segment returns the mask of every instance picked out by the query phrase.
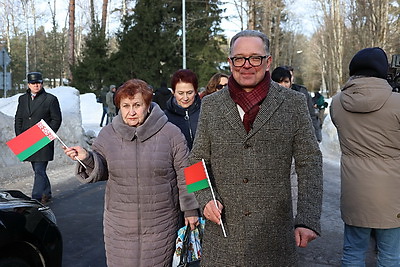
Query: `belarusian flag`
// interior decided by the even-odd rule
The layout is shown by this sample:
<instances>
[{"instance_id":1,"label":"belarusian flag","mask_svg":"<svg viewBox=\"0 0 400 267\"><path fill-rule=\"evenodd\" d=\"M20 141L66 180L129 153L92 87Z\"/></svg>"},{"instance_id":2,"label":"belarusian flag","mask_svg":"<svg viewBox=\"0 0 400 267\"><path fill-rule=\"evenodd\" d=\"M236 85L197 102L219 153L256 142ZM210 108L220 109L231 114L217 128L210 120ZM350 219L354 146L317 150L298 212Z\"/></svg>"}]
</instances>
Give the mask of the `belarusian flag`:
<instances>
[{"instance_id":1,"label":"belarusian flag","mask_svg":"<svg viewBox=\"0 0 400 267\"><path fill-rule=\"evenodd\" d=\"M191 193L199 190L204 189L209 187L207 171L205 167L205 165L203 161L196 163L184 169L184 173L186 181L187 189L188 193Z\"/></svg>"},{"instance_id":2,"label":"belarusian flag","mask_svg":"<svg viewBox=\"0 0 400 267\"><path fill-rule=\"evenodd\" d=\"M36 124L16 137L12 139L6 143L16 156L22 161L29 157L58 137L52 129L48 125L43 119Z\"/></svg>"}]
</instances>

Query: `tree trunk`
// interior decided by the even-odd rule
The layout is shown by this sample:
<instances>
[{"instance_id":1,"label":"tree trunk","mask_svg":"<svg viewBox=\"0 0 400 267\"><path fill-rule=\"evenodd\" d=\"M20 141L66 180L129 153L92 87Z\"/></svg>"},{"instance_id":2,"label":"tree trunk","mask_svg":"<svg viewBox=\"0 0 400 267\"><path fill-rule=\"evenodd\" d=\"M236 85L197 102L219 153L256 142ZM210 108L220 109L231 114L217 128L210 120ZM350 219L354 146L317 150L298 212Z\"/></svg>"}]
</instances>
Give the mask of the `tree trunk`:
<instances>
[{"instance_id":1,"label":"tree trunk","mask_svg":"<svg viewBox=\"0 0 400 267\"><path fill-rule=\"evenodd\" d=\"M75 50L74 52L75 46L75 0L70 0L69 3L69 20L68 45L69 43L68 52L68 61L69 65L67 69L68 71L67 76L70 81L74 80L73 79L72 75L71 68L75 63Z\"/></svg>"},{"instance_id":2,"label":"tree trunk","mask_svg":"<svg viewBox=\"0 0 400 267\"><path fill-rule=\"evenodd\" d=\"M32 3L31 8L32 8L33 20L34 31L33 32L33 54L32 52L33 60L33 69L36 70L37 70L38 65L37 58L37 40L36 35L37 29L37 25L36 20L37 22L36 15L36 10L35 5L36 4Z\"/></svg>"},{"instance_id":3,"label":"tree trunk","mask_svg":"<svg viewBox=\"0 0 400 267\"><path fill-rule=\"evenodd\" d=\"M106 28L108 9L108 0L103 0L102 11L101 29L102 34L105 36L106 30L107 26Z\"/></svg>"},{"instance_id":4,"label":"tree trunk","mask_svg":"<svg viewBox=\"0 0 400 267\"><path fill-rule=\"evenodd\" d=\"M25 20L26 25L25 34L25 56L25 77L27 77L27 75L29 72L29 29L28 14L27 10L28 0L21 0L22 6L23 4L23 9Z\"/></svg>"},{"instance_id":5,"label":"tree trunk","mask_svg":"<svg viewBox=\"0 0 400 267\"><path fill-rule=\"evenodd\" d=\"M95 23L95 13L94 0L90 0L90 11L91 25L93 26Z\"/></svg>"},{"instance_id":6,"label":"tree trunk","mask_svg":"<svg viewBox=\"0 0 400 267\"><path fill-rule=\"evenodd\" d=\"M256 28L256 2L255 0L251 0L249 1L248 2L249 7L248 16L248 26L247 28L251 30L255 30Z\"/></svg>"}]
</instances>

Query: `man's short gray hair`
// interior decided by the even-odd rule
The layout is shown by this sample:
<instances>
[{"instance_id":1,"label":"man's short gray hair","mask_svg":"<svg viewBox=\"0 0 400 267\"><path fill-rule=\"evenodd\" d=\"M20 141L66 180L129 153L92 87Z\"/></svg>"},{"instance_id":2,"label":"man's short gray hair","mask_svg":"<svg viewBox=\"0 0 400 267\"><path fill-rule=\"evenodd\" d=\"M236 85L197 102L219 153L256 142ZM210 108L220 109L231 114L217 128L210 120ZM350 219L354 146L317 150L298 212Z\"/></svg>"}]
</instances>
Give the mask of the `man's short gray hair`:
<instances>
[{"instance_id":1,"label":"man's short gray hair","mask_svg":"<svg viewBox=\"0 0 400 267\"><path fill-rule=\"evenodd\" d=\"M230 56L232 56L232 49L233 45L238 38L243 37L257 37L261 38L264 44L266 55L269 55L270 53L270 47L269 49L270 43L268 37L263 33L259 31L251 30L244 30L234 35L236 36L233 36L230 42Z\"/></svg>"}]
</instances>

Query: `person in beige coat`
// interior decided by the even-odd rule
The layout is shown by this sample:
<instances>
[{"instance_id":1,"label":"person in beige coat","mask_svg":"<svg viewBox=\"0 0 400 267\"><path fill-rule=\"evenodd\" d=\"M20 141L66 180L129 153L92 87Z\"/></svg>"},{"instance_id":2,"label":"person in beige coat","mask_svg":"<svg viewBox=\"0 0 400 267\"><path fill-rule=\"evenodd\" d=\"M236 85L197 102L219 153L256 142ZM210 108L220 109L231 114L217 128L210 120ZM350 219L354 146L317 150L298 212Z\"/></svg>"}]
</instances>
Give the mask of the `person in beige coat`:
<instances>
[{"instance_id":1,"label":"person in beige coat","mask_svg":"<svg viewBox=\"0 0 400 267\"><path fill-rule=\"evenodd\" d=\"M86 165L86 169L79 164L77 173L80 180L86 183L90 183L107 180L104 209L104 236L107 261L107 265L116 267L171 266L179 224L180 211L184 212L185 224L190 225L193 230L198 223L198 204L194 195L187 192L183 172L184 168L188 166L187 160L189 151L184 137L179 128L169 122L166 116L157 104L151 102L152 91L145 82L137 79L126 81L117 91L115 101L120 111L113 121L102 129L93 144L90 152L80 147L73 147L65 149L65 153L73 159L78 158Z\"/></svg>"},{"instance_id":2,"label":"person in beige coat","mask_svg":"<svg viewBox=\"0 0 400 267\"><path fill-rule=\"evenodd\" d=\"M333 97L330 114L333 122L337 129L342 153L341 158L341 213L344 224L344 238L342 266L365 266L365 256L368 249L371 233L375 235L377 244L377 266L400 266L400 170L400 94L392 92L392 88L386 80L388 67L388 61L385 53L380 47L362 49L351 60L349 67L351 77L344 86L340 93Z\"/></svg>"}]
</instances>

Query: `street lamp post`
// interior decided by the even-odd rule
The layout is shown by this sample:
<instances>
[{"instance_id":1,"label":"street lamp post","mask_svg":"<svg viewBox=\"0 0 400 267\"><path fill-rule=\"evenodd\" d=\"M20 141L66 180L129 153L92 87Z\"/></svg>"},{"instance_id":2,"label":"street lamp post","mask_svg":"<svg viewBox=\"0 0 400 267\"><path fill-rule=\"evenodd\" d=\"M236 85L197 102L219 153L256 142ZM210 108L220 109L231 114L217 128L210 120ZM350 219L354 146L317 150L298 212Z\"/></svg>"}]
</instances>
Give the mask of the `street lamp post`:
<instances>
[{"instance_id":1,"label":"street lamp post","mask_svg":"<svg viewBox=\"0 0 400 267\"><path fill-rule=\"evenodd\" d=\"M185 9L185 0L182 0L182 41L183 45L182 66L183 69L186 69L186 26Z\"/></svg>"}]
</instances>

